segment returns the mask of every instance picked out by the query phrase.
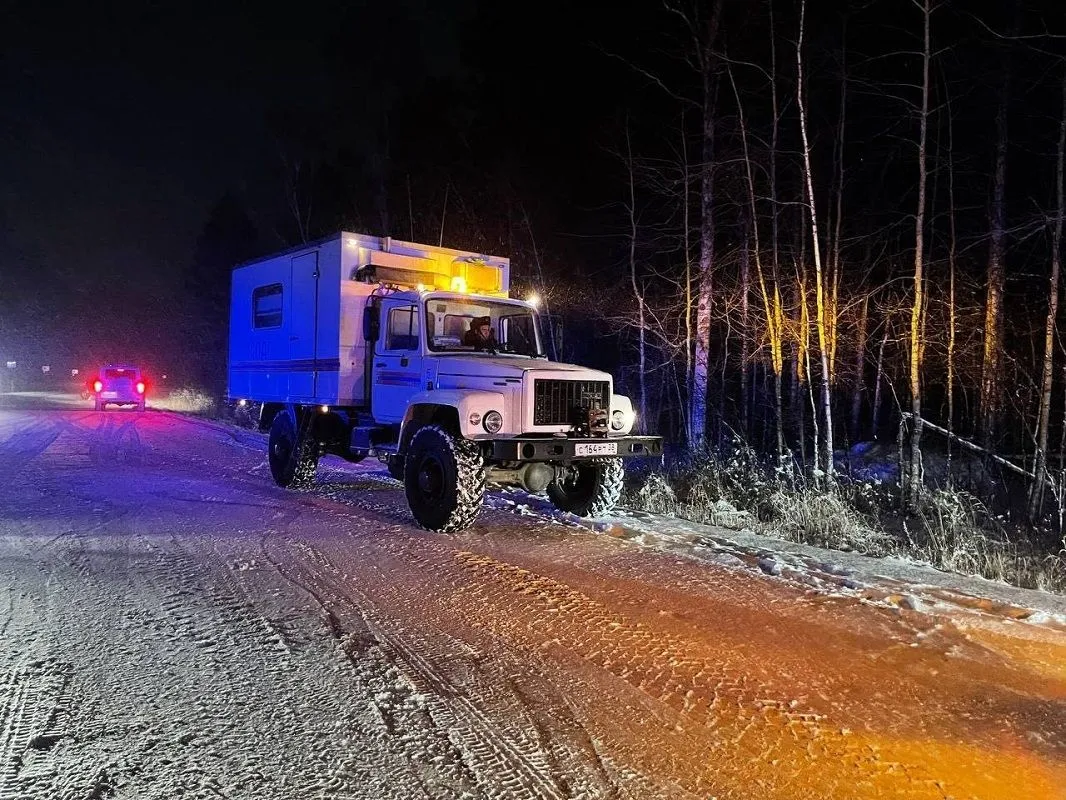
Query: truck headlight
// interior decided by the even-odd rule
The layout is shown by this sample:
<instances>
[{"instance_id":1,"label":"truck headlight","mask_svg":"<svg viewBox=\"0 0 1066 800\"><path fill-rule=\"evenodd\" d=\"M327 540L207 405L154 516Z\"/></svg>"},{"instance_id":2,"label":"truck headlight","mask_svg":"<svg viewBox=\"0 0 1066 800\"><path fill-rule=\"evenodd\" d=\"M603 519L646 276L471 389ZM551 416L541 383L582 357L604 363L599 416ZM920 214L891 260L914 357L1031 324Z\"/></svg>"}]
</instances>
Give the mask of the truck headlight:
<instances>
[{"instance_id":1,"label":"truck headlight","mask_svg":"<svg viewBox=\"0 0 1066 800\"><path fill-rule=\"evenodd\" d=\"M613 410L611 417L611 428L617 431L622 430L626 424L626 415L624 411L620 409Z\"/></svg>"},{"instance_id":2,"label":"truck headlight","mask_svg":"<svg viewBox=\"0 0 1066 800\"><path fill-rule=\"evenodd\" d=\"M503 423L502 413L494 410L486 413L483 418L482 423L484 429L491 434L496 434L501 430Z\"/></svg>"},{"instance_id":3,"label":"truck headlight","mask_svg":"<svg viewBox=\"0 0 1066 800\"><path fill-rule=\"evenodd\" d=\"M482 416L480 412L475 411L470 413L469 418L469 423L474 426L478 425L482 421Z\"/></svg>"}]
</instances>

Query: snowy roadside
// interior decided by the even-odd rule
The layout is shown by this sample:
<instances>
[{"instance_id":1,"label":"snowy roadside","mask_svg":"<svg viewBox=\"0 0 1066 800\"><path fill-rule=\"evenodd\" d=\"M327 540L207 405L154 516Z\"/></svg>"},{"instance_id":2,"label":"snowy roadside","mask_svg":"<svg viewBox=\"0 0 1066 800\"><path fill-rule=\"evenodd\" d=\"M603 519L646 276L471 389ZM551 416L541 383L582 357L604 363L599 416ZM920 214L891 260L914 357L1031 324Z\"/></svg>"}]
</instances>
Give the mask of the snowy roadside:
<instances>
[{"instance_id":1,"label":"snowy roadside","mask_svg":"<svg viewBox=\"0 0 1066 800\"><path fill-rule=\"evenodd\" d=\"M733 530L636 510L620 509L608 519L590 520L557 511L547 499L513 488L497 488L486 497L487 507L597 532L750 575L754 579L778 580L829 596L847 597L878 605L933 615L960 612L1039 625L1066 632L1066 596L1015 587L1005 583L940 571L931 566L891 557L873 557L851 552L830 550L762 535L746 529ZM199 415L170 411L190 420L215 428L228 442L245 448L265 450L266 435L228 421L209 420ZM401 486L375 461L353 465L330 458L321 465L331 473L371 474L385 483ZM343 500L342 492L326 491L333 498Z\"/></svg>"},{"instance_id":2,"label":"snowy roadside","mask_svg":"<svg viewBox=\"0 0 1066 800\"><path fill-rule=\"evenodd\" d=\"M761 535L748 530L731 530L646 512L624 509L603 520L588 520L556 512L546 499L510 489L495 493L487 502L491 507L538 516L629 540L640 544L765 579L781 580L804 589L927 614L966 612L1046 626L1066 632L1066 597L980 578L939 571L930 566L890 557L878 558L851 552L835 551Z\"/></svg>"}]
</instances>

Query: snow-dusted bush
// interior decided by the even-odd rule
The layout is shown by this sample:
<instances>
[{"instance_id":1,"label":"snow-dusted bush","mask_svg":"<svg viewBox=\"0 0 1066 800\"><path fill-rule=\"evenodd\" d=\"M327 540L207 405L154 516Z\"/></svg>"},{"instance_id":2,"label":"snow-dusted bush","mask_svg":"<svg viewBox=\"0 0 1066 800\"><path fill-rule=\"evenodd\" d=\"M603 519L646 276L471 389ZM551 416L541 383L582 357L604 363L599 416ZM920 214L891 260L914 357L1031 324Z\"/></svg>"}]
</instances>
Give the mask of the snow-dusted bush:
<instances>
[{"instance_id":1,"label":"snow-dusted bush","mask_svg":"<svg viewBox=\"0 0 1066 800\"><path fill-rule=\"evenodd\" d=\"M217 411L217 401L209 395L198 389L185 387L173 391L165 396L149 398L149 404L156 408L179 412L212 415Z\"/></svg>"},{"instance_id":2,"label":"snow-dusted bush","mask_svg":"<svg viewBox=\"0 0 1066 800\"><path fill-rule=\"evenodd\" d=\"M711 525L733 528L751 527L751 514L742 507L754 499L750 491L739 491L743 484L740 475L743 456L735 457L731 463L712 453L701 452L663 472L653 472L646 476L638 486L627 494L626 503L631 507L651 512L671 515Z\"/></svg>"},{"instance_id":3,"label":"snow-dusted bush","mask_svg":"<svg viewBox=\"0 0 1066 800\"><path fill-rule=\"evenodd\" d=\"M833 486L807 479L801 473L776 471L760 463L749 448L735 444L727 452L701 453L662 472L651 472L625 499L630 507L732 529L751 528L763 534L823 547L875 555L897 554L911 557L951 571L1005 581L1018 586L1056 591L1066 591L1066 540L1060 553L1050 555L1023 540L1014 543L976 496L953 488L926 492L910 518L902 515L889 486L877 477L868 480L839 477Z\"/></svg>"},{"instance_id":4,"label":"snow-dusted bush","mask_svg":"<svg viewBox=\"0 0 1066 800\"><path fill-rule=\"evenodd\" d=\"M630 505L654 513L675 514L678 510L678 502L676 494L666 477L661 473L656 472L648 475L644 481L630 497Z\"/></svg>"},{"instance_id":5,"label":"snow-dusted bush","mask_svg":"<svg viewBox=\"0 0 1066 800\"><path fill-rule=\"evenodd\" d=\"M771 495L769 506L770 514L766 525L773 533L786 538L831 549L860 552L871 555L886 555L895 549L893 540L877 523L855 508L839 490L807 487L791 491L781 487Z\"/></svg>"},{"instance_id":6,"label":"snow-dusted bush","mask_svg":"<svg viewBox=\"0 0 1066 800\"><path fill-rule=\"evenodd\" d=\"M683 503L706 512L745 511L756 515L781 481L770 473L751 447L735 436L728 446L718 451L699 451L671 472L669 480Z\"/></svg>"},{"instance_id":7,"label":"snow-dusted bush","mask_svg":"<svg viewBox=\"0 0 1066 800\"><path fill-rule=\"evenodd\" d=\"M981 564L995 548L990 546L995 544L982 523L988 516L982 503L975 497L966 492L953 489L937 489L932 491L924 492L915 510L921 524L913 534L916 539L913 543L921 554L926 556L930 562L950 570L972 574L979 572Z\"/></svg>"},{"instance_id":8,"label":"snow-dusted bush","mask_svg":"<svg viewBox=\"0 0 1066 800\"><path fill-rule=\"evenodd\" d=\"M1061 592L1066 591L1066 545L1062 550L1056 554L1049 555L1044 558L1034 576L1033 587L1045 591L1054 591Z\"/></svg>"},{"instance_id":9,"label":"snow-dusted bush","mask_svg":"<svg viewBox=\"0 0 1066 800\"><path fill-rule=\"evenodd\" d=\"M1023 540L1013 541L1003 527L978 498L967 492L954 489L938 489L924 492L915 510L918 524L906 526L909 548L914 555L942 569L1004 581L1018 586L1055 591L1066 591L1066 553L1042 554L1030 543Z\"/></svg>"}]
</instances>

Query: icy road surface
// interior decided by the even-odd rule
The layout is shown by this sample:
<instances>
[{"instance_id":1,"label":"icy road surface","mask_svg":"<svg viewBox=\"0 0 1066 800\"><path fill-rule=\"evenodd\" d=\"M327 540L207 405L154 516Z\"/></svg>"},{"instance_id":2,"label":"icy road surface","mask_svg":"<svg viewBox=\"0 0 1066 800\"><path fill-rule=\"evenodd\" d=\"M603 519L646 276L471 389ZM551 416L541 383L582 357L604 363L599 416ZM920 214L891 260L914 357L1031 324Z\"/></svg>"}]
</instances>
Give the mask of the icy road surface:
<instances>
[{"instance_id":1,"label":"icy road surface","mask_svg":"<svg viewBox=\"0 0 1066 800\"><path fill-rule=\"evenodd\" d=\"M646 534L671 522L645 517L611 525L581 524L498 492L474 529L459 535L434 535L412 526L401 490L376 462L350 466L325 460L313 492L289 493L272 485L258 433L167 413L0 406L0 799L9 800L136 798L771 798L1066 798L1066 636L1060 618L997 602L943 603L944 591L908 587L847 593L856 583L794 556L727 554L712 547L714 529L673 539Z\"/></svg>"}]
</instances>

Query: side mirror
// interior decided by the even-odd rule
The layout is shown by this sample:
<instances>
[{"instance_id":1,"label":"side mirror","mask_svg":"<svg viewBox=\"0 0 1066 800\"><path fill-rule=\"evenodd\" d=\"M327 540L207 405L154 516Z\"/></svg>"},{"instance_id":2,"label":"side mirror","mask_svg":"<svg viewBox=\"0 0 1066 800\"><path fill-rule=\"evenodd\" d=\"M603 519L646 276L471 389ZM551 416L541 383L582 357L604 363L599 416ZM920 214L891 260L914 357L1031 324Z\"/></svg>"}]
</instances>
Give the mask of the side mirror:
<instances>
[{"instance_id":1,"label":"side mirror","mask_svg":"<svg viewBox=\"0 0 1066 800\"><path fill-rule=\"evenodd\" d=\"M365 307L363 317L363 336L365 341L372 343L378 340L380 332L380 307L376 304L370 304Z\"/></svg>"}]
</instances>

